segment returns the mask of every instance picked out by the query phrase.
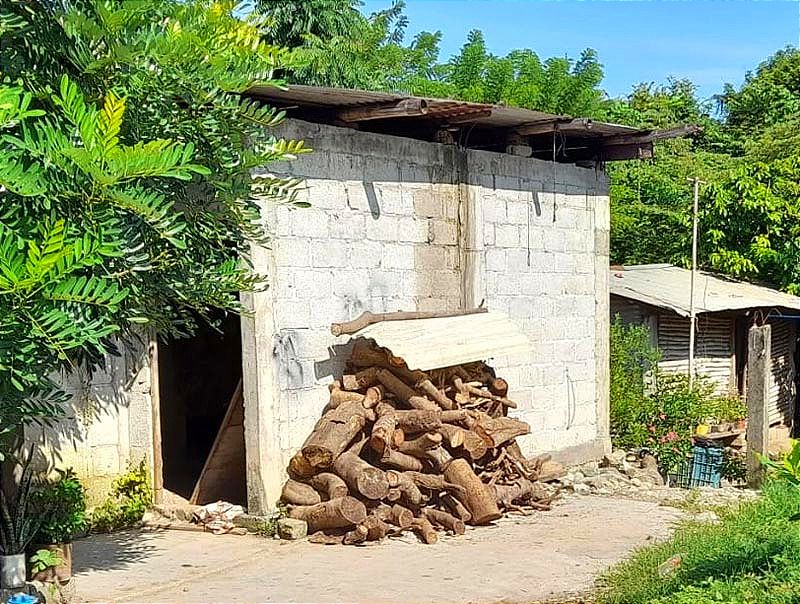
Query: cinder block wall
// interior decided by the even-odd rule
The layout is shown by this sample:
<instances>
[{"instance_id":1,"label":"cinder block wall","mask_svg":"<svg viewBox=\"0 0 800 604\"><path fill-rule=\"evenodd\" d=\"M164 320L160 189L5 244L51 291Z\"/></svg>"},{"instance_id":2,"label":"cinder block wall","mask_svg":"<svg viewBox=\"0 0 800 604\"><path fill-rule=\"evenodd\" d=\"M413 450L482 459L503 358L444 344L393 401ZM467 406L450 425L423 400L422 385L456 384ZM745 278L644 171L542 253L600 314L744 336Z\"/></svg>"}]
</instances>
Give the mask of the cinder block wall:
<instances>
[{"instance_id":1,"label":"cinder block wall","mask_svg":"<svg viewBox=\"0 0 800 604\"><path fill-rule=\"evenodd\" d=\"M104 369L90 375L82 369L61 377L62 388L72 396L66 407L64 418L47 426L32 426L26 429L26 440L40 444L48 456L47 462L57 469L73 468L87 489L87 495L91 504L100 503L109 493L112 481L127 470L128 465L144 461L152 469L153 438L151 384L151 376L146 345L131 343L120 356L107 356Z\"/></svg>"},{"instance_id":2,"label":"cinder block wall","mask_svg":"<svg viewBox=\"0 0 800 604\"><path fill-rule=\"evenodd\" d=\"M594 170L495 153L459 150L455 147L290 120L280 128L279 137L305 140L315 152L285 165L273 166L273 173L301 177L307 182L300 199L312 203L310 210L265 204L266 218L274 233L271 248L253 248L255 268L271 276L268 291L245 297L254 312L243 323L246 436L250 508L260 511L274 506L287 462L316 423L327 400L327 385L340 372L348 351L346 338L332 338L329 324L350 319L364 311L445 310L477 305L484 299L490 308L508 313L531 340L534 350L525 358L497 358L493 363L512 386L511 396L520 402L519 416L531 423L533 434L521 443L527 452L560 451L566 459L579 460L600 453L607 444L608 216L607 186L604 175Z\"/></svg>"}]
</instances>

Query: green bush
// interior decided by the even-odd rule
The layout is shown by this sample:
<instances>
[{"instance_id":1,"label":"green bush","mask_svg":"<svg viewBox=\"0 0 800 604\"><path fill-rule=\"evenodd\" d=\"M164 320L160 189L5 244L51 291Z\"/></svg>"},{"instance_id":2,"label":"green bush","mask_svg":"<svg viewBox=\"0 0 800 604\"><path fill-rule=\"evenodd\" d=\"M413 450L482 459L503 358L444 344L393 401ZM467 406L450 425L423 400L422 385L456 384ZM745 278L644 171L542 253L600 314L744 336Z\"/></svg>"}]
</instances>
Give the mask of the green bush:
<instances>
[{"instance_id":1,"label":"green bush","mask_svg":"<svg viewBox=\"0 0 800 604\"><path fill-rule=\"evenodd\" d=\"M145 462L141 463L130 468L128 472L114 481L111 496L102 504L93 510L91 523L93 532L104 533L131 527L139 523L152 501L152 491L150 486L149 475Z\"/></svg>"},{"instance_id":2,"label":"green bush","mask_svg":"<svg viewBox=\"0 0 800 604\"><path fill-rule=\"evenodd\" d=\"M787 604L800 601L800 527L797 521L800 510L800 490L784 481L771 481L764 487L763 498L721 511L719 525L690 522L683 524L669 541L640 549L628 560L611 569L600 580L601 589L598 599L599 604L687 604L721 602L744 604ZM662 576L657 569L666 561L676 556L681 559L675 571Z\"/></svg>"},{"instance_id":3,"label":"green bush","mask_svg":"<svg viewBox=\"0 0 800 604\"><path fill-rule=\"evenodd\" d=\"M685 459L691 449L691 436L696 426L710 418L719 419L738 419L744 416L744 407L739 397L722 397L715 395L711 383L701 378L696 378L691 388L687 376L659 371L657 363L661 356L659 350L652 345L648 328L642 325L624 325L618 316L611 325L610 356L610 409L611 435L614 446L622 448L648 448L655 454L664 473L674 471Z\"/></svg>"},{"instance_id":4,"label":"green bush","mask_svg":"<svg viewBox=\"0 0 800 604\"><path fill-rule=\"evenodd\" d=\"M60 471L58 480L45 482L32 493L31 500L34 509L39 516L41 523L33 542L44 544L55 544L68 543L88 528L88 521L86 513L86 500L85 489L71 468L64 471Z\"/></svg>"}]
</instances>

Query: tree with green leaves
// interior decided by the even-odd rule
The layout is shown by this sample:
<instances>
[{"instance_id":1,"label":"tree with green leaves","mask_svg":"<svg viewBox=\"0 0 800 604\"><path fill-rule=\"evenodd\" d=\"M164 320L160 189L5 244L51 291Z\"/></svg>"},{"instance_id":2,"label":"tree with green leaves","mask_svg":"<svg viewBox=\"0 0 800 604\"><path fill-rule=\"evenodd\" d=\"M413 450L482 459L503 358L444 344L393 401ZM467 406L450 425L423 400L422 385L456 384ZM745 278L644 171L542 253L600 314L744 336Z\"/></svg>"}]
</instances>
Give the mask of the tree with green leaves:
<instances>
[{"instance_id":1,"label":"tree with green leaves","mask_svg":"<svg viewBox=\"0 0 800 604\"><path fill-rule=\"evenodd\" d=\"M267 130L280 122L284 114L240 96L252 84L275 85L271 73L281 66L286 53L264 42L260 20L238 18L234 2L143 0L139 2L84 0L62 4L35 0L11 0L3 5L0 69L6 79L0 90L0 398L0 424L8 431L24 422L57 414L60 398L51 396L53 372L85 361L92 366L115 349L113 338L135 336L143 326L165 337L191 334L200 321L209 321L216 311L240 312L239 293L260 287L265 281L246 262L251 244L265 241L263 219L254 195L280 202L293 202L297 181L254 175L255 170L306 151L302 143L277 139Z\"/></svg>"}]
</instances>

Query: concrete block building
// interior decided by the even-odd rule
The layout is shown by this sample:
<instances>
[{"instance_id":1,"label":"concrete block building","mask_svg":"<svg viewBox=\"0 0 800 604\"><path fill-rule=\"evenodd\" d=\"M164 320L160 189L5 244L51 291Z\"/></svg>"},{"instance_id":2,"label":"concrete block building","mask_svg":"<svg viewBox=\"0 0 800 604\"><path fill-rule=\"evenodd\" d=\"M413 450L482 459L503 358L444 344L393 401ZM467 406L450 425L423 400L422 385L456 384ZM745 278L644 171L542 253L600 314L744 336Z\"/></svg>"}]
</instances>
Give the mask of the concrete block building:
<instances>
[{"instance_id":1,"label":"concrete block building","mask_svg":"<svg viewBox=\"0 0 800 604\"><path fill-rule=\"evenodd\" d=\"M653 140L685 131L660 133L506 107L385 94L297 86L285 91L271 88L253 89L251 95L287 110L289 118L273 134L286 139L304 139L314 152L291 162L270 167L273 173L304 179L301 197L311 208L263 204L272 245L252 247L254 269L269 276L269 288L242 298L251 311L247 317L227 319L222 335L209 330L193 338L164 345L153 341L128 347L123 357L112 362L110 374L74 385L75 412L49 436L63 462L100 486L129 464L143 458L153 470L157 498L168 491L189 498L241 380L243 424L234 426L243 452L225 466L228 477L237 477L242 488L230 490L255 512L271 509L278 497L287 462L312 429L327 401L327 386L341 371L350 340L331 336L330 323L350 320L364 311L455 310L484 306L508 316L530 343L530 351L487 358L512 387L509 394L520 406L514 413L532 425L532 433L519 441L526 453L552 452L556 458L577 462L599 456L608 449L609 206L604 161L651 157Z\"/></svg>"}]
</instances>

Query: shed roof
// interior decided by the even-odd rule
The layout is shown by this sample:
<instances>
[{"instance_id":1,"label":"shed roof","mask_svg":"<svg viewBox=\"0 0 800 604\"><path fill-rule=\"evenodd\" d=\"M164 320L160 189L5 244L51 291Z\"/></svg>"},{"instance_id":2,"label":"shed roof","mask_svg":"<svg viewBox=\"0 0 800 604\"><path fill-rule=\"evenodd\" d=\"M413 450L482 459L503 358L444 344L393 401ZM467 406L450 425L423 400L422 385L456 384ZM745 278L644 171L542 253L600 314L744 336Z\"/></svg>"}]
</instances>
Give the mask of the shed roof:
<instances>
[{"instance_id":1,"label":"shed roof","mask_svg":"<svg viewBox=\"0 0 800 604\"><path fill-rule=\"evenodd\" d=\"M653 157L652 145L655 140L685 136L699 130L694 126L684 126L669 130L643 130L632 127L502 105L420 97L393 93L298 85L293 85L286 89L270 86L254 86L247 91L248 95L286 109L290 116L309 121L348 126L370 131L441 142L442 132L449 133L464 147L503 150L510 144L529 144L532 149L532 156L551 160L555 143L557 161L568 162L591 160L607 161Z\"/></svg>"},{"instance_id":2,"label":"shed roof","mask_svg":"<svg viewBox=\"0 0 800 604\"><path fill-rule=\"evenodd\" d=\"M670 310L682 316L690 316L689 300L691 271L668 264L652 264L610 268L610 293L654 306ZM778 308L800 310L800 298L774 289L715 275L699 270L695 283L695 308L697 313L706 313L763 308Z\"/></svg>"},{"instance_id":3,"label":"shed roof","mask_svg":"<svg viewBox=\"0 0 800 604\"><path fill-rule=\"evenodd\" d=\"M403 358L410 369L427 370L487 359L498 356L530 352L530 342L506 315L494 311L449 317L385 321L370 325L356 332L352 337L362 337L373 340L380 346L389 349L393 355Z\"/></svg>"}]
</instances>

